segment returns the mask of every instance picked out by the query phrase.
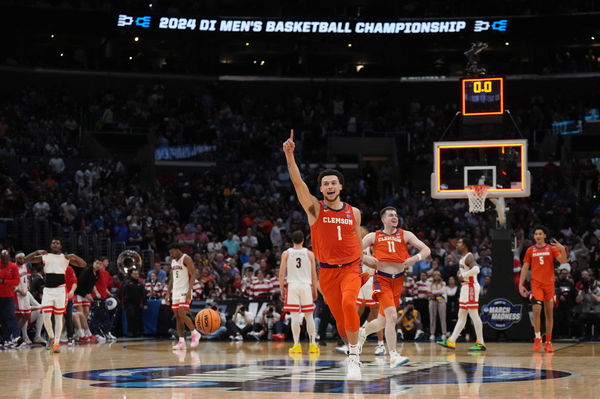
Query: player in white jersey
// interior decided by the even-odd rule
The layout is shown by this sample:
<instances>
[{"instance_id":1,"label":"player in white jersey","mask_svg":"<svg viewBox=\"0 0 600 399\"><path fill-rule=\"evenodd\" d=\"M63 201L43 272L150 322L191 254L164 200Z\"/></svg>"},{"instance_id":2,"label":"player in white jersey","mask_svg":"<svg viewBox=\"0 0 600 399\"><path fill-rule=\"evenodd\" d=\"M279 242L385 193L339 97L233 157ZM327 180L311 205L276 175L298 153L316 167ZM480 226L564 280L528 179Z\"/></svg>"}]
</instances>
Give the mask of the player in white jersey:
<instances>
[{"instance_id":1,"label":"player in white jersey","mask_svg":"<svg viewBox=\"0 0 600 399\"><path fill-rule=\"evenodd\" d=\"M373 296L373 276L376 270L363 264L362 269L363 273L369 273L370 277L366 283L362 286L357 299L357 310L360 318L367 307L369 309L369 313L365 322L366 323L376 319L378 316L379 308L379 304ZM383 329L376 331L378 343L375 349L374 354L377 356L384 356L386 352L384 340L384 334ZM371 248L363 248L363 255L367 256L371 256ZM365 228L362 228L362 233L361 240L369 233Z\"/></svg>"},{"instance_id":2,"label":"player in white jersey","mask_svg":"<svg viewBox=\"0 0 600 399\"><path fill-rule=\"evenodd\" d=\"M457 323L450 338L437 342L438 344L451 349L455 349L457 339L466 324L467 316L470 316L475 329L477 339L476 344L467 349L470 351L486 351L482 329L482 322L478 311L479 303L480 286L478 282L477 276L480 270L470 250L472 246L471 242L467 238L462 238L457 241L457 248L461 256L459 263L459 269L458 276L461 281L461 287L459 299L459 311Z\"/></svg>"},{"instance_id":3,"label":"player in white jersey","mask_svg":"<svg viewBox=\"0 0 600 399\"><path fill-rule=\"evenodd\" d=\"M314 253L303 247L304 235L302 231L298 230L292 233L293 248L288 249L282 254L279 275L279 281L285 303L283 310L291 314L291 327L295 344L289 350L289 354L302 354L302 348L300 344L301 316L301 311L306 319L307 331L310 340L309 353L320 353L320 349L316 342L316 330L313 316L314 302L317 297L317 277ZM283 284L287 276L287 286Z\"/></svg>"},{"instance_id":4,"label":"player in white jersey","mask_svg":"<svg viewBox=\"0 0 600 399\"><path fill-rule=\"evenodd\" d=\"M15 260L18 267L20 279L18 285L14 288L17 299L17 307L16 314L19 327L22 331L26 332L21 336L26 344L32 344L26 333L27 326L31 315L31 305L28 297L29 287L29 275L27 263L24 264L25 254L21 252L15 255Z\"/></svg>"},{"instance_id":5,"label":"player in white jersey","mask_svg":"<svg viewBox=\"0 0 600 399\"><path fill-rule=\"evenodd\" d=\"M56 353L60 352L59 343L63 325L63 315L66 309L67 300L65 280L65 271L69 264L82 268L86 266L86 262L75 254L70 254L66 255L62 253L62 246L61 239L52 239L50 246L51 254L44 250L34 251L25 257L24 262L37 263L43 262L44 266L45 280L45 286L43 290L42 303L42 311L44 315L44 324L49 338L48 349L52 349ZM55 323L53 328L51 319L53 314L55 318Z\"/></svg>"},{"instance_id":6,"label":"player in white jersey","mask_svg":"<svg viewBox=\"0 0 600 399\"><path fill-rule=\"evenodd\" d=\"M186 350L185 335L185 325L191 332L191 347L194 348L198 346L201 335L195 328L193 322L188 314L192 295L192 290L195 278L195 267L191 258L182 252L179 244L175 243L170 245L169 250L170 256L172 260L169 281L169 288L165 299L169 302L169 293L172 293L171 307L175 315L177 330L179 337L178 343L173 346L173 350Z\"/></svg>"}]
</instances>

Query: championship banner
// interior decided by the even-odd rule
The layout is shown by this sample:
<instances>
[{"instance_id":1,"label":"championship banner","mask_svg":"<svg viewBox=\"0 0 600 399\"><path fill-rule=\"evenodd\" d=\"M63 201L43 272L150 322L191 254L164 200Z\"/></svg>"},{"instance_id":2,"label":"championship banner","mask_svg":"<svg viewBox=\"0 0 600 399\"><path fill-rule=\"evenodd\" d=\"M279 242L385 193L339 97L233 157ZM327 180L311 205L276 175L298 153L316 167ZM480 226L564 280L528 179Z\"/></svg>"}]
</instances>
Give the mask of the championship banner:
<instances>
[{"instance_id":1,"label":"championship banner","mask_svg":"<svg viewBox=\"0 0 600 399\"><path fill-rule=\"evenodd\" d=\"M144 29L161 30L209 32L244 33L335 34L371 35L404 35L427 34L446 34L491 32L502 33L508 32L509 26L509 18L477 19L473 18L428 20L367 21L334 21L300 20L241 19L178 17L147 15L117 14L115 26L123 28L131 27Z\"/></svg>"}]
</instances>

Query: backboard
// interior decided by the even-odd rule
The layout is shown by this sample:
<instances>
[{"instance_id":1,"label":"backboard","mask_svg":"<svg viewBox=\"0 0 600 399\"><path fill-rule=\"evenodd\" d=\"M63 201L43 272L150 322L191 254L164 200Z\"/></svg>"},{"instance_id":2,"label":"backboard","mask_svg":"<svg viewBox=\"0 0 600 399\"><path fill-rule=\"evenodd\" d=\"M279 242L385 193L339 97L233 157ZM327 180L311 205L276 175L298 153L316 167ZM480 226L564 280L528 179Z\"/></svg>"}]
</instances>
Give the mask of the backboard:
<instances>
[{"instance_id":1,"label":"backboard","mask_svg":"<svg viewBox=\"0 0 600 399\"><path fill-rule=\"evenodd\" d=\"M435 142L433 147L434 155L434 168L431 178L431 197L438 199L448 199L467 198L466 186L482 184L490 186L487 197L496 198L529 197L531 188L531 180L527 165L527 140L486 140L484 141L469 141Z\"/></svg>"}]
</instances>

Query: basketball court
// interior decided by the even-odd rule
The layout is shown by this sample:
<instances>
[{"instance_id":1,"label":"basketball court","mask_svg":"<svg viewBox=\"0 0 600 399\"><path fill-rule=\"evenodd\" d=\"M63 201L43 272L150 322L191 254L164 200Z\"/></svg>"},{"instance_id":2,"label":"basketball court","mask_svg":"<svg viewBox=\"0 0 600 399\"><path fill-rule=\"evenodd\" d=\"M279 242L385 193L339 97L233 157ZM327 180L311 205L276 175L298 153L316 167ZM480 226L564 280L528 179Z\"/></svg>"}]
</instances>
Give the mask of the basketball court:
<instances>
[{"instance_id":1,"label":"basketball court","mask_svg":"<svg viewBox=\"0 0 600 399\"><path fill-rule=\"evenodd\" d=\"M395 396L409 398L426 396L484 398L589 398L598 396L596 384L600 375L600 344L556 343L554 354L532 353L530 343L489 343L488 352L476 355L467 354L466 344L459 344L455 353L431 343L404 342L401 352L412 359L407 365L390 370L384 358L372 356L373 344L368 344L362 357L362 380L349 382L345 378L344 356L334 353L333 341L323 348L320 356L303 355L293 359L286 353L290 343L245 342L241 343L202 342L197 351L173 352L170 341L134 341L100 345L63 347L61 354L52 354L41 347L0 353L0 365L5 383L0 398L185 398L200 397L223 398L375 398Z\"/></svg>"}]
</instances>

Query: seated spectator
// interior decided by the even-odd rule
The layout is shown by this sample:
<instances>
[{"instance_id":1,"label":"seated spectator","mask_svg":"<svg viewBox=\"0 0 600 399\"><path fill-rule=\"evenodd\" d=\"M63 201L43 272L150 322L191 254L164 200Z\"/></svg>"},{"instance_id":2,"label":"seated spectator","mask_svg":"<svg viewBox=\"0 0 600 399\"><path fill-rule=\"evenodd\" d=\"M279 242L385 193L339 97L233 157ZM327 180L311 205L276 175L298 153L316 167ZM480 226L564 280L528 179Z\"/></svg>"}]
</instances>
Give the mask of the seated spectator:
<instances>
[{"instance_id":1,"label":"seated spectator","mask_svg":"<svg viewBox=\"0 0 600 399\"><path fill-rule=\"evenodd\" d=\"M400 339L407 340L414 339L416 342L424 337L423 326L420 313L414 308L412 301L408 301L404 308L398 311L398 332Z\"/></svg>"},{"instance_id":2,"label":"seated spectator","mask_svg":"<svg viewBox=\"0 0 600 399\"><path fill-rule=\"evenodd\" d=\"M181 247L182 252L188 255L192 255L192 254L195 249L196 237L195 233L191 232L189 226L184 226L183 231L177 235L177 241Z\"/></svg>"},{"instance_id":3,"label":"seated spectator","mask_svg":"<svg viewBox=\"0 0 600 399\"><path fill-rule=\"evenodd\" d=\"M130 227L132 229L128 232L127 241L127 245L130 246L141 246L143 241L143 237L140 231L138 224L133 223Z\"/></svg>"},{"instance_id":4,"label":"seated spectator","mask_svg":"<svg viewBox=\"0 0 600 399\"><path fill-rule=\"evenodd\" d=\"M229 334L229 338L233 341L243 341L245 335L253 330L254 315L250 312L247 309L243 304L238 304L234 313L231 319L227 321L227 329Z\"/></svg>"},{"instance_id":5,"label":"seated spectator","mask_svg":"<svg viewBox=\"0 0 600 399\"><path fill-rule=\"evenodd\" d=\"M163 270L160 262L155 262L153 268L153 269L148 272L148 276L149 280L152 276L156 274L157 277L157 281L164 284L168 277L168 275L165 270Z\"/></svg>"},{"instance_id":6,"label":"seated spectator","mask_svg":"<svg viewBox=\"0 0 600 399\"><path fill-rule=\"evenodd\" d=\"M254 325L253 330L247 334L252 337L258 341L264 338L268 338L270 341L273 330L275 323L280 320L281 316L277 311L275 306L273 303L269 303L260 316Z\"/></svg>"},{"instance_id":7,"label":"seated spectator","mask_svg":"<svg viewBox=\"0 0 600 399\"><path fill-rule=\"evenodd\" d=\"M254 255L250 255L249 258L248 262L243 264L243 269L245 269L248 267L252 268L253 272L254 272L260 268L260 266L256 261L256 256Z\"/></svg>"},{"instance_id":8,"label":"seated spectator","mask_svg":"<svg viewBox=\"0 0 600 399\"><path fill-rule=\"evenodd\" d=\"M145 287L147 299L163 299L163 291L164 285L158 279L158 273L149 273L149 278L150 278L148 282L146 282Z\"/></svg>"},{"instance_id":9,"label":"seated spectator","mask_svg":"<svg viewBox=\"0 0 600 399\"><path fill-rule=\"evenodd\" d=\"M227 235L227 239L222 242L222 246L226 248L227 250L228 255L233 256L238 254L240 250L240 245L239 241L235 240L232 232L228 232Z\"/></svg>"},{"instance_id":10,"label":"seated spectator","mask_svg":"<svg viewBox=\"0 0 600 399\"><path fill-rule=\"evenodd\" d=\"M253 228L249 227L246 230L246 235L243 236L241 240L243 245L252 249L254 249L258 246L258 242L257 237L252 234L252 229Z\"/></svg>"},{"instance_id":11,"label":"seated spectator","mask_svg":"<svg viewBox=\"0 0 600 399\"><path fill-rule=\"evenodd\" d=\"M579 336L585 340L598 340L600 337L600 287L595 280L591 279L583 283L578 292L575 300L578 305L576 308L576 324L580 332ZM594 331L594 337L592 337L592 326Z\"/></svg>"},{"instance_id":12,"label":"seated spectator","mask_svg":"<svg viewBox=\"0 0 600 399\"><path fill-rule=\"evenodd\" d=\"M255 277L252 282L251 290L252 294L251 293L251 298L256 300L265 299L269 298L271 296L273 287L271 281L271 280L265 278L265 276L261 269L255 273Z\"/></svg>"}]
</instances>

